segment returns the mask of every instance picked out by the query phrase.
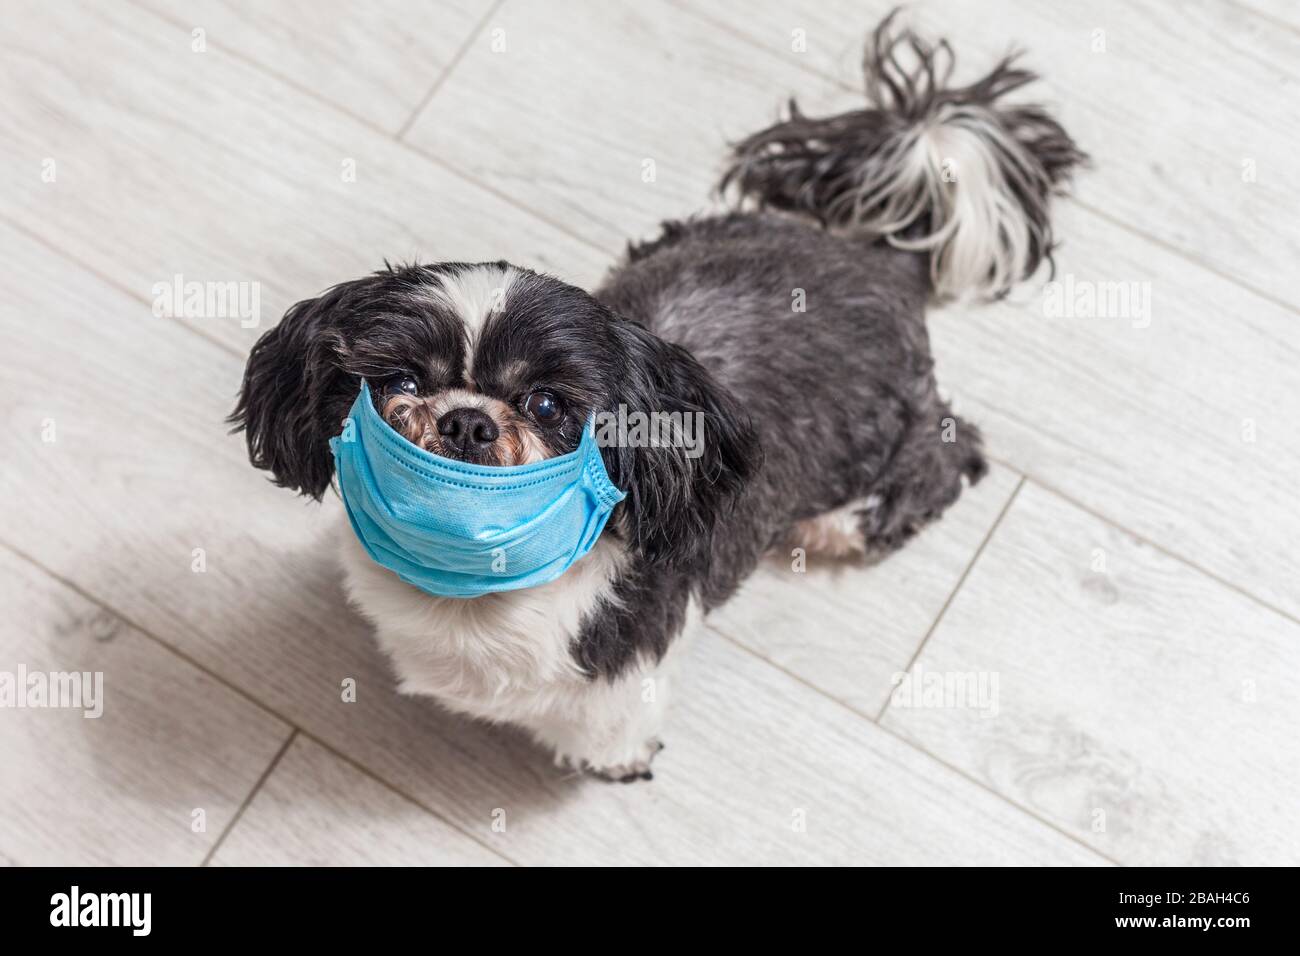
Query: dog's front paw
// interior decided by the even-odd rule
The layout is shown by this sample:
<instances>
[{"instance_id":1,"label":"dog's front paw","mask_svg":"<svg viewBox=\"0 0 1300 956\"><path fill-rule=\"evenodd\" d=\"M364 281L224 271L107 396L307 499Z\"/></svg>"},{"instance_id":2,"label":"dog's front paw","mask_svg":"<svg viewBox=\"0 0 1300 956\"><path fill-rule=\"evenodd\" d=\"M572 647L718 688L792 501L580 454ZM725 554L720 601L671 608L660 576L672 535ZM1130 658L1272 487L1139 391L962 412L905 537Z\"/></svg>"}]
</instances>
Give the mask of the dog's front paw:
<instances>
[{"instance_id":1,"label":"dog's front paw","mask_svg":"<svg viewBox=\"0 0 1300 956\"><path fill-rule=\"evenodd\" d=\"M584 768L591 774L603 780L614 782L629 783L640 780L653 780L651 764L655 756L664 748L664 744L656 738L651 738L645 742L634 756L629 761L603 766L588 764Z\"/></svg>"}]
</instances>

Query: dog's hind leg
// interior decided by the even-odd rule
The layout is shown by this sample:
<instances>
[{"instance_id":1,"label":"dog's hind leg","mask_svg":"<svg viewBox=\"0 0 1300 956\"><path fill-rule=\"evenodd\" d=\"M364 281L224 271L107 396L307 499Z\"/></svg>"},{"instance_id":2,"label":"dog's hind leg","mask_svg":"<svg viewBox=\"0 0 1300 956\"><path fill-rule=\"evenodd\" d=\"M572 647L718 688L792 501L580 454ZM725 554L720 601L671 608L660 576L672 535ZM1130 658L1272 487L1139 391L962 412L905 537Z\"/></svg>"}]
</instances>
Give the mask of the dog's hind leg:
<instances>
[{"instance_id":1,"label":"dog's hind leg","mask_svg":"<svg viewBox=\"0 0 1300 956\"><path fill-rule=\"evenodd\" d=\"M982 451L982 438L977 427L957 417L944 406L937 421L919 423L908 430L885 470L873 481L868 499L873 505L861 511L861 530L868 553L883 554L898 549L928 523L938 518L960 495L965 484L975 484L987 473L988 467Z\"/></svg>"},{"instance_id":2,"label":"dog's hind leg","mask_svg":"<svg viewBox=\"0 0 1300 956\"><path fill-rule=\"evenodd\" d=\"M987 471L978 429L945 410L934 428L911 428L884 470L862 496L836 508L794 524L787 539L790 546L835 559L882 556L899 548L927 524L937 518L959 497L964 483L975 484Z\"/></svg>"}]
</instances>

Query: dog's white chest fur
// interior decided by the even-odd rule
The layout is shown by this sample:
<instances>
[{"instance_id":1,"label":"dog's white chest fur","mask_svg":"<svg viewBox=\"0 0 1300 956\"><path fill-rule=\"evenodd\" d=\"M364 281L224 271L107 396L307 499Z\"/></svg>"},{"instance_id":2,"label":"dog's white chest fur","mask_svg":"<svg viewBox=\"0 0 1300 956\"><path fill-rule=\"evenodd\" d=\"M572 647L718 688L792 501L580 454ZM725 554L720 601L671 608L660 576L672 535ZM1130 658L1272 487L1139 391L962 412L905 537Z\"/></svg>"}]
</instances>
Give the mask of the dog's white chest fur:
<instances>
[{"instance_id":1,"label":"dog's white chest fur","mask_svg":"<svg viewBox=\"0 0 1300 956\"><path fill-rule=\"evenodd\" d=\"M534 588L490 594L468 600L435 597L408 585L371 560L344 521L341 538L345 586L351 601L375 624L377 640L393 662L403 693L431 695L452 709L480 718L521 724L565 762L600 770L615 776L644 771L658 745L653 739L666 698L666 683L659 666L647 663L632 668L617 681L591 681L579 668L571 651L584 615L592 611L601 597L612 598L611 581L627 557L621 544L606 535L558 580Z\"/></svg>"},{"instance_id":2,"label":"dog's white chest fur","mask_svg":"<svg viewBox=\"0 0 1300 956\"><path fill-rule=\"evenodd\" d=\"M432 695L458 710L493 720L519 720L533 715L547 693L561 687L571 694L574 686L589 683L573 657L571 646L579 631L581 617L593 610L599 598L610 591L610 582L623 560L623 549L612 538L602 538L588 555L557 580L537 587L489 594L473 599L439 598L404 583L389 570L374 563L345 523L342 530L342 560L349 599L376 625L378 642L394 663L403 693Z\"/></svg>"}]
</instances>

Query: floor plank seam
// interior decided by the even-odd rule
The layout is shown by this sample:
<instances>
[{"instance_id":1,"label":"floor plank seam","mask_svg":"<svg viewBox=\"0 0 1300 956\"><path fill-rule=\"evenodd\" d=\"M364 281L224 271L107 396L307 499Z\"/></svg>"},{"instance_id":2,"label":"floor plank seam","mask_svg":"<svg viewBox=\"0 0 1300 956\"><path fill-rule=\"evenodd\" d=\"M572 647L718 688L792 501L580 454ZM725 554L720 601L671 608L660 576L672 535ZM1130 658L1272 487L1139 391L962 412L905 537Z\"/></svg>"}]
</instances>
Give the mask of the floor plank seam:
<instances>
[{"instance_id":1,"label":"floor plank seam","mask_svg":"<svg viewBox=\"0 0 1300 956\"><path fill-rule=\"evenodd\" d=\"M152 307L152 300L98 270L95 266L80 259L7 214L0 213L0 221L26 236L31 240L59 257L65 262L133 300L140 302L148 307ZM242 361L246 358L246 354L235 349L220 339L210 336L194 325L173 319L159 319L159 321L169 322L191 333L205 342Z\"/></svg>"},{"instance_id":2,"label":"floor plank seam","mask_svg":"<svg viewBox=\"0 0 1300 956\"><path fill-rule=\"evenodd\" d=\"M475 24L446 66L442 71L405 121L392 136L396 141L401 142L406 134L422 114L434 97L466 55L474 42L480 35L485 27L502 7L504 0L493 0L491 6Z\"/></svg>"},{"instance_id":3,"label":"floor plank seam","mask_svg":"<svg viewBox=\"0 0 1300 956\"><path fill-rule=\"evenodd\" d=\"M609 250L558 221L530 207L509 194L431 153L412 144L406 139L396 139L392 133L370 120L354 113L345 107L288 77L281 74L235 49L209 38L208 43L210 48L219 50L253 70L362 126L412 155L439 167L459 179L489 194L577 242L608 256ZM139 9L175 28L189 29L186 25L168 15L141 4L140 0L126 0Z\"/></svg>"},{"instance_id":4,"label":"floor plank seam","mask_svg":"<svg viewBox=\"0 0 1300 956\"><path fill-rule=\"evenodd\" d=\"M229 690L256 706L268 715L275 718L291 728L296 726L294 722L278 711L169 642L160 637L105 600L90 592L8 541L0 538L0 546L90 603L115 617L132 630L136 631Z\"/></svg>"},{"instance_id":5,"label":"floor plank seam","mask_svg":"<svg viewBox=\"0 0 1300 956\"><path fill-rule=\"evenodd\" d=\"M5 540L0 539L0 545L20 559L90 603L119 619L127 626L172 655L283 724L291 731L310 740L350 766L382 785L393 793L515 866L521 865L506 854L486 843L475 834L413 796L276 709L259 698L157 635L105 601Z\"/></svg>"},{"instance_id":6,"label":"floor plank seam","mask_svg":"<svg viewBox=\"0 0 1300 956\"><path fill-rule=\"evenodd\" d=\"M678 6L674 3L675 7L696 20L728 34L754 49L784 60L773 48L731 23L717 18L707 12L689 4ZM794 65L807 74L818 77L830 83L842 91L861 96L863 92L861 86L850 83L833 73L808 63L799 62ZM862 30L864 39L870 24L864 23Z\"/></svg>"},{"instance_id":7,"label":"floor plank seam","mask_svg":"<svg viewBox=\"0 0 1300 956\"><path fill-rule=\"evenodd\" d=\"M1005 469L1021 476L1029 482L1121 533L1198 573L1253 603L1300 627L1300 617L1189 559L1182 554L1129 527L1121 521L1112 517L1062 490L1029 469L992 454L985 453L988 460Z\"/></svg>"},{"instance_id":8,"label":"floor plank seam","mask_svg":"<svg viewBox=\"0 0 1300 956\"><path fill-rule=\"evenodd\" d=\"M1201 259L1195 254L1171 244L1134 226L1128 222L1074 196L1069 196L1065 198L1076 207L1120 229L1127 231L1133 236L1158 247L1191 265L1215 276L1234 286L1286 311L1300 315L1300 305L1289 302L1265 290L1256 287L1247 281L1220 267Z\"/></svg>"},{"instance_id":9,"label":"floor plank seam","mask_svg":"<svg viewBox=\"0 0 1300 956\"><path fill-rule=\"evenodd\" d=\"M1006 459L986 453L988 459L1002 467L1025 478L1030 482L1087 514L1165 556L1178 562L1255 604L1300 627L1300 615L1295 614L1248 590L1244 587L1206 568L1175 550L1158 542L1144 534L1130 528L1120 520L1114 518L1060 489L1028 468L1017 465Z\"/></svg>"},{"instance_id":10,"label":"floor plank seam","mask_svg":"<svg viewBox=\"0 0 1300 956\"><path fill-rule=\"evenodd\" d=\"M199 865L201 869L207 867L227 837L231 833L258 792L278 765L298 734L297 727L291 729L286 738L233 815Z\"/></svg>"},{"instance_id":11,"label":"floor plank seam","mask_svg":"<svg viewBox=\"0 0 1300 956\"><path fill-rule=\"evenodd\" d=\"M996 796L1008 804L1101 859L1117 867L1126 867L1125 863L1089 844L1082 838L1020 803L1011 797L995 789L963 769L949 762L887 725L879 724L880 729L902 743L915 749L962 778Z\"/></svg>"},{"instance_id":12,"label":"floor plank seam","mask_svg":"<svg viewBox=\"0 0 1300 956\"><path fill-rule=\"evenodd\" d=\"M920 745L822 689L744 644L710 625L706 625L710 631L760 661L774 668L794 681L860 719L866 721L912 749L949 770L1025 815L1035 820L1094 855L1116 866L1124 865L1053 822L1048 820L960 768L952 764Z\"/></svg>"},{"instance_id":13,"label":"floor plank seam","mask_svg":"<svg viewBox=\"0 0 1300 956\"><path fill-rule=\"evenodd\" d=\"M1026 479L1040 488L1112 528L1128 536L1147 547L1230 590L1241 597L1293 624L1300 628L1300 617L1247 590L1242 586L1202 566L1190 559L1141 533L1133 531L1121 523L1030 472L1025 472Z\"/></svg>"},{"instance_id":14,"label":"floor plank seam","mask_svg":"<svg viewBox=\"0 0 1300 956\"><path fill-rule=\"evenodd\" d=\"M302 736L328 751L338 759L373 781L377 782L402 799L440 821L514 867L522 867L523 865L470 830L460 825L383 777L372 769L339 750L310 731L300 730Z\"/></svg>"},{"instance_id":15,"label":"floor plank seam","mask_svg":"<svg viewBox=\"0 0 1300 956\"><path fill-rule=\"evenodd\" d=\"M1017 498L1027 479L1023 473L970 559L939 611L911 656L902 673L908 673L914 667L930 638L935 632L978 561ZM888 696L874 720L877 724L881 723L892 699Z\"/></svg>"}]
</instances>

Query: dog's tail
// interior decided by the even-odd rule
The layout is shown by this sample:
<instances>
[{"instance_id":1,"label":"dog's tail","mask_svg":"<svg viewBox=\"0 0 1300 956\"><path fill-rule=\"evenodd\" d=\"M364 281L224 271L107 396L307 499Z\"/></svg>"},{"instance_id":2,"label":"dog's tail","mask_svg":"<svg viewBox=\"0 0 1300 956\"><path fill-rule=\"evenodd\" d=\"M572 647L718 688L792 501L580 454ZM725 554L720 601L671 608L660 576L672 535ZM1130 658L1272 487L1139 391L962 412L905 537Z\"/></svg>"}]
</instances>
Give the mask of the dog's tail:
<instances>
[{"instance_id":1,"label":"dog's tail","mask_svg":"<svg viewBox=\"0 0 1300 956\"><path fill-rule=\"evenodd\" d=\"M736 144L720 189L732 186L762 206L807 213L827 225L879 236L898 248L929 254L933 295L942 300L968 294L995 299L1032 274L1053 249L1048 200L1086 157L1062 127L1041 106L1000 104L1001 97L1035 80L1035 73L1015 66L1016 54L1008 55L984 78L966 87L948 87L955 57L945 40L932 47L909 30L893 33L894 10L877 28L864 53L864 71L870 108L821 119L805 117L791 99L789 118ZM914 61L909 68L900 63L900 54Z\"/></svg>"}]
</instances>

